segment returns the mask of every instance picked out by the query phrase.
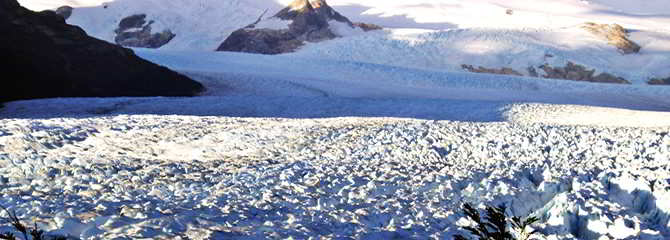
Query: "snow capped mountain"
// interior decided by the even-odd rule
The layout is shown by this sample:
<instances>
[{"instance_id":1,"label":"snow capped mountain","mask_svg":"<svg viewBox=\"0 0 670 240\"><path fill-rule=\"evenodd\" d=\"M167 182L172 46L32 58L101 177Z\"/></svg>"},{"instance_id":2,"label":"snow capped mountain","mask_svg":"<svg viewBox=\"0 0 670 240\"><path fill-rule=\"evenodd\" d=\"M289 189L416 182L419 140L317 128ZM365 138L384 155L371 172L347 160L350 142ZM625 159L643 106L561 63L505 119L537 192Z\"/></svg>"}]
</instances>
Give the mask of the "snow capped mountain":
<instances>
[{"instance_id":1,"label":"snow capped mountain","mask_svg":"<svg viewBox=\"0 0 670 240\"><path fill-rule=\"evenodd\" d=\"M467 71L461 65L469 65L491 69L510 68L522 75L533 76L529 69L534 69L544 75L540 66L562 67L572 62L597 73L607 73L635 84L644 84L653 79L660 79L670 77L670 27L666 24L670 19L668 8L663 1L649 1L633 7L625 1L585 1L571 0L549 1L503 1L487 0L465 1L428 1L422 4L415 1L366 1L362 3L343 0L328 1L333 8L354 22L372 23L388 29L365 34L349 30L341 31L347 38L313 44L309 43L295 54L309 58L324 58L428 69L455 71ZM83 27L90 35L112 42L116 36L114 31L123 18L137 14L146 14L155 32L170 31L177 36L160 49L166 50L214 50L234 31L255 22L264 11L269 12L260 23L259 28L275 27L288 24L273 20L271 16L292 1L248 0L216 1L212 0L187 1L183 0L168 1L154 0L118 0L105 3L95 1L61 2L76 6L85 6L75 10L68 23ZM620 25L628 31L629 39L642 47L640 53L623 55L603 37L592 34L583 27L588 22ZM38 9L53 6L38 1L25 1Z\"/></svg>"},{"instance_id":2,"label":"snow capped mountain","mask_svg":"<svg viewBox=\"0 0 670 240\"><path fill-rule=\"evenodd\" d=\"M538 217L536 240L583 239L670 239L670 86L655 86L647 83L670 84L670 6L666 0L327 0L327 5L350 21L328 21L328 28L310 29L337 36L311 41L301 34L293 52L273 55L215 50L236 31L275 30L288 32L296 20L275 17L294 0L20 0L21 4L35 10L54 9L64 4L74 7L68 22L105 41L116 43L119 32L130 33L129 42L142 42L158 33L171 33L169 41L156 49L132 48L138 56L181 73L203 84L208 90L195 98L166 97L64 98L7 102L0 110L0 204L18 212L23 219L33 219L50 233L86 238L302 239L313 238L396 239L450 239L472 223L462 213L461 204L468 202L480 208L487 204L506 204L509 215ZM365 32L357 22L384 28ZM320 0L312 0L288 9L307 9L305 3L319 5Z\"/></svg>"},{"instance_id":3,"label":"snow capped mountain","mask_svg":"<svg viewBox=\"0 0 670 240\"><path fill-rule=\"evenodd\" d=\"M296 0L289 5L269 18L263 19L262 15L257 21L233 32L217 49L217 51L226 51L268 54L279 54L293 52L297 50L307 42L315 43L330 40L357 32L361 33L370 29L364 27L372 25L363 23L355 24L328 5L324 0ZM277 22L284 22L278 25Z\"/></svg>"}]
</instances>

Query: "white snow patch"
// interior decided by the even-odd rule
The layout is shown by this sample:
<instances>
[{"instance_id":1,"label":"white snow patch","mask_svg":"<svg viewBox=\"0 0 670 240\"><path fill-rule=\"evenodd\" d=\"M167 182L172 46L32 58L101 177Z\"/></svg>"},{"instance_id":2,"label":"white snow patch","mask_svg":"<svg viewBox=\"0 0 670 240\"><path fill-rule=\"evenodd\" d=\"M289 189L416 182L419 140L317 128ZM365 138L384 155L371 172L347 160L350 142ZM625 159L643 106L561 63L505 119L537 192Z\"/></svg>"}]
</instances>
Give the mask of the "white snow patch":
<instances>
[{"instance_id":1,"label":"white snow patch","mask_svg":"<svg viewBox=\"0 0 670 240\"><path fill-rule=\"evenodd\" d=\"M64 6L68 6L77 8L84 7L102 6L105 3L115 1L113 0L18 0L19 4L29 9L36 11L49 10L53 10L59 7Z\"/></svg>"},{"instance_id":2,"label":"white snow patch","mask_svg":"<svg viewBox=\"0 0 670 240\"><path fill-rule=\"evenodd\" d=\"M341 37L345 37L352 36L364 33L365 32L361 29L356 27L351 26L347 23L340 22L338 21L333 20L329 21L329 28L337 35Z\"/></svg>"},{"instance_id":3,"label":"white snow patch","mask_svg":"<svg viewBox=\"0 0 670 240\"><path fill-rule=\"evenodd\" d=\"M276 30L289 29L289 25L293 22L292 21L284 20L275 17L271 17L263 20L259 22L259 23L255 25L255 28L260 29L274 29Z\"/></svg>"}]
</instances>

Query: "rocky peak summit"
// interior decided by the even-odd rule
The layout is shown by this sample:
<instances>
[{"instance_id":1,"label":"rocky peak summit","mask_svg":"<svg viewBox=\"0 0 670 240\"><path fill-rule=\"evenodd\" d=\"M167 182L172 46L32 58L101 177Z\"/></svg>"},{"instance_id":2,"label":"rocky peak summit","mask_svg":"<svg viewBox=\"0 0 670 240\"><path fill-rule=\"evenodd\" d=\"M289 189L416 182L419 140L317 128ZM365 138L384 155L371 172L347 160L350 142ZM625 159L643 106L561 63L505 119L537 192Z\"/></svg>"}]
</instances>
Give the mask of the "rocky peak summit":
<instances>
[{"instance_id":1,"label":"rocky peak summit","mask_svg":"<svg viewBox=\"0 0 670 240\"><path fill-rule=\"evenodd\" d=\"M346 23L353 27L353 23L347 18L339 13L329 6L325 0L295 0L287 7L278 12L274 17L279 18L283 20L295 20L299 18L310 18L310 20L317 21L320 23L326 23L331 20L333 20Z\"/></svg>"},{"instance_id":2,"label":"rocky peak summit","mask_svg":"<svg viewBox=\"0 0 670 240\"><path fill-rule=\"evenodd\" d=\"M296 50L303 45L305 41L310 42L318 42L333 39L341 36L337 31L332 28L333 23L341 24L337 26L352 29L369 30L353 23L347 18L339 13L329 6L325 0L295 0L270 18L264 21L290 21L286 29L278 29L256 28L257 24L251 24L232 33L219 47L216 51L230 51L269 54L278 54L292 52ZM264 20L259 18L259 22Z\"/></svg>"}]
</instances>

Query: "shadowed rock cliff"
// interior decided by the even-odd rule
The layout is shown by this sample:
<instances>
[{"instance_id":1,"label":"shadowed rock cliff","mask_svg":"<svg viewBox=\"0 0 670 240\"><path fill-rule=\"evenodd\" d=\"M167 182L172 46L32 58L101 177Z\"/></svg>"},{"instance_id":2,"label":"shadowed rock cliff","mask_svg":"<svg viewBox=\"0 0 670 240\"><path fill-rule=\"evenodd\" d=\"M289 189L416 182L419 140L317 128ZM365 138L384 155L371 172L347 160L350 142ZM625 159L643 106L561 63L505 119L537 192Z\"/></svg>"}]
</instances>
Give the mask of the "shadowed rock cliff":
<instances>
[{"instance_id":1,"label":"shadowed rock cliff","mask_svg":"<svg viewBox=\"0 0 670 240\"><path fill-rule=\"evenodd\" d=\"M139 58L131 50L90 37L81 28L66 24L64 18L51 11L33 12L22 7L14 0L2 0L0 6L0 50L3 54L3 68L2 87L0 87L0 102L23 99L58 97L101 97L124 96L193 96L205 89L201 84L168 69Z\"/></svg>"}]
</instances>

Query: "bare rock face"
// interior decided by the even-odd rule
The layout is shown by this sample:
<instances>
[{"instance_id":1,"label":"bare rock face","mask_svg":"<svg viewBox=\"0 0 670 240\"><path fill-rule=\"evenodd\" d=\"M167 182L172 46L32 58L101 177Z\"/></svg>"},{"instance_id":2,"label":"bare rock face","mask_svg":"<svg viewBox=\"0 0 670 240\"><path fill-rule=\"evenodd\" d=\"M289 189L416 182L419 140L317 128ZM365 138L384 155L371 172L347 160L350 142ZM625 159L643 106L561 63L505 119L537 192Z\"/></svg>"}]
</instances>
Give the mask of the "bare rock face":
<instances>
[{"instance_id":1,"label":"bare rock face","mask_svg":"<svg viewBox=\"0 0 670 240\"><path fill-rule=\"evenodd\" d=\"M628 38L628 32L621 26L617 24L599 24L588 22L581 27L584 29L595 35L608 41L608 44L612 45L618 48L621 53L626 54L637 53L640 51L641 47L637 44L629 39Z\"/></svg>"},{"instance_id":2,"label":"bare rock face","mask_svg":"<svg viewBox=\"0 0 670 240\"><path fill-rule=\"evenodd\" d=\"M664 79L660 78L654 78L647 82L648 84L653 85L670 85L670 77Z\"/></svg>"},{"instance_id":3,"label":"bare rock face","mask_svg":"<svg viewBox=\"0 0 670 240\"><path fill-rule=\"evenodd\" d=\"M102 97L125 96L193 96L205 89L202 85L180 74L137 57L131 50L90 37L81 28L66 24L62 17L51 11L33 12L22 7L14 0L2 0L0 4L0 48L4 59L11 60L3 63L3 76L0 88L0 102L23 99L59 97Z\"/></svg>"},{"instance_id":4,"label":"bare rock face","mask_svg":"<svg viewBox=\"0 0 670 240\"><path fill-rule=\"evenodd\" d=\"M121 20L118 27L115 31L116 35L115 42L120 45L127 47L158 48L159 48L171 41L176 35L169 30L165 30L159 33L152 33L152 27L153 21L146 22L146 15L144 14L135 15L129 16Z\"/></svg>"},{"instance_id":5,"label":"bare rock face","mask_svg":"<svg viewBox=\"0 0 670 240\"><path fill-rule=\"evenodd\" d=\"M601 73L594 76L596 70L587 70L586 67L570 62L569 61L565 67L552 67L547 64L540 66L540 69L544 70L546 74L541 77L545 77L543 78L560 79L593 82L605 83L609 83L630 84L630 82L620 77L618 77L608 73Z\"/></svg>"},{"instance_id":6,"label":"bare rock face","mask_svg":"<svg viewBox=\"0 0 670 240\"><path fill-rule=\"evenodd\" d=\"M593 77L595 70L587 70L584 66L577 65L571 62L567 62L569 63L564 67L552 67L547 64L543 65L538 68L542 69L546 74L542 76L546 78L561 79L581 81L587 81Z\"/></svg>"},{"instance_id":7,"label":"bare rock face","mask_svg":"<svg viewBox=\"0 0 670 240\"><path fill-rule=\"evenodd\" d=\"M608 73L601 73L595 76L595 70L589 70L584 66L568 62L565 67L551 67L548 63L538 67L546 73L544 75L540 75L535 67L528 67L528 76L533 77L539 77L551 79L558 79L593 82L603 83L607 83L630 84L630 82L620 77L618 77ZM481 67L481 66L475 68L471 65L464 64L460 66L467 71L477 73L483 73L507 75L523 76L525 75L513 69L505 67L498 69Z\"/></svg>"},{"instance_id":8,"label":"bare rock face","mask_svg":"<svg viewBox=\"0 0 670 240\"><path fill-rule=\"evenodd\" d=\"M288 7L283 9L273 17L293 22L289 25L289 30L304 40L312 42L316 42L335 38L338 36L329 29L329 21L333 20L338 22L345 23L351 27L354 27L353 23L348 19L337 12L328 5L325 0L296 0Z\"/></svg>"},{"instance_id":9,"label":"bare rock face","mask_svg":"<svg viewBox=\"0 0 670 240\"><path fill-rule=\"evenodd\" d=\"M339 36L330 28L330 22L335 21L344 24L352 28L356 28L356 25L328 5L325 0L295 0L287 7L281 10L272 17L273 18L291 22L287 29L280 29L256 28L256 24L251 24L232 33L217 49L217 51L229 51L268 54L278 54L292 52L296 50L303 45L305 41L310 42L316 42L333 39Z\"/></svg>"},{"instance_id":10,"label":"bare rock face","mask_svg":"<svg viewBox=\"0 0 670 240\"><path fill-rule=\"evenodd\" d=\"M367 32L370 31L378 30L382 30L384 28L380 26L375 24L365 23L360 22L356 22L355 24L354 22L354 26L358 27Z\"/></svg>"},{"instance_id":11,"label":"bare rock face","mask_svg":"<svg viewBox=\"0 0 670 240\"><path fill-rule=\"evenodd\" d=\"M297 39L290 31L286 30L262 29L256 29L252 30L246 29L241 29L232 33L216 51L224 51L241 52L267 54L280 54L294 51L303 45L303 42Z\"/></svg>"}]
</instances>

